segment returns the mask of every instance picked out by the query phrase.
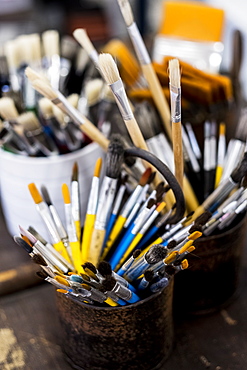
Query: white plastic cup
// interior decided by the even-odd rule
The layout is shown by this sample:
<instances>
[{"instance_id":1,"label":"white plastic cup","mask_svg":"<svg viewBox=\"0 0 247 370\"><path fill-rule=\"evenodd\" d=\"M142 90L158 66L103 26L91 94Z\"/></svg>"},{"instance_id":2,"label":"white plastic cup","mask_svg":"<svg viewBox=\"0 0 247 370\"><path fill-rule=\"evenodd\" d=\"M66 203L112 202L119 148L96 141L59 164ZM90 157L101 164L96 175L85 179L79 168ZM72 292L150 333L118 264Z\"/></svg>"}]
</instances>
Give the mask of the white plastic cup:
<instances>
[{"instance_id":1,"label":"white plastic cup","mask_svg":"<svg viewBox=\"0 0 247 370\"><path fill-rule=\"evenodd\" d=\"M19 234L19 225L27 229L29 226L33 226L46 240L51 242L51 238L43 221L37 210L34 202L28 188L28 184L35 183L40 192L41 185L45 185L48 191L52 203L56 208L65 226L65 222L64 205L61 187L64 182L70 187L73 166L76 161L78 164L78 177L80 193L81 218L82 224L85 216L89 192L95 164L97 159L104 156L103 150L96 143L92 143L79 150L71 153L56 156L46 157L27 157L0 150L0 179L1 201L2 209L8 232L13 236Z\"/></svg>"}]
</instances>

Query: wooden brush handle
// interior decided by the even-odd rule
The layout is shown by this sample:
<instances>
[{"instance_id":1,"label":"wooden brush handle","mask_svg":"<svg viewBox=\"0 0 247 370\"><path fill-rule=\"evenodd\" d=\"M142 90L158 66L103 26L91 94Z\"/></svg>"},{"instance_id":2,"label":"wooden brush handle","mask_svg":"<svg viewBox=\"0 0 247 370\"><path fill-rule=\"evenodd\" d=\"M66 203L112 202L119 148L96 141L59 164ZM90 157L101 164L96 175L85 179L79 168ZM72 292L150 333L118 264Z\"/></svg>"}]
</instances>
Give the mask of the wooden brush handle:
<instances>
[{"instance_id":1,"label":"wooden brush handle","mask_svg":"<svg viewBox=\"0 0 247 370\"><path fill-rule=\"evenodd\" d=\"M183 187L183 183L184 167L184 163L182 145L182 137L181 122L175 122L177 123L172 123L172 139L174 156L175 172L175 176L182 189Z\"/></svg>"},{"instance_id":2,"label":"wooden brush handle","mask_svg":"<svg viewBox=\"0 0 247 370\"><path fill-rule=\"evenodd\" d=\"M172 139L171 121L170 116L170 109L164 94L160 83L152 65L153 64L148 64L146 65L142 65L142 70L145 77L148 83L151 93L156 106L162 119L164 127L168 136L171 141Z\"/></svg>"},{"instance_id":3,"label":"wooden brush handle","mask_svg":"<svg viewBox=\"0 0 247 370\"><path fill-rule=\"evenodd\" d=\"M99 259L104 241L105 233L107 231L103 230L94 229L92 234L89 251L88 254L88 261L92 263L96 266L98 265Z\"/></svg>"}]
</instances>

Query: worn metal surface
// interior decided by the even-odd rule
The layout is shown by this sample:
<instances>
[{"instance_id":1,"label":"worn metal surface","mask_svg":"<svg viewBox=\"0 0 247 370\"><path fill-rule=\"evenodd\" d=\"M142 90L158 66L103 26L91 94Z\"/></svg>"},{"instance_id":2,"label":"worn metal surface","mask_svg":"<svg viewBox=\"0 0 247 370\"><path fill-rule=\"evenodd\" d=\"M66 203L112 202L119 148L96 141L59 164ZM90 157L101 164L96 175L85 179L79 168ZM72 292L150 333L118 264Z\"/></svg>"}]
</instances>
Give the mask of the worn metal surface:
<instances>
[{"instance_id":1,"label":"worn metal surface","mask_svg":"<svg viewBox=\"0 0 247 370\"><path fill-rule=\"evenodd\" d=\"M163 363L169 357L173 344L173 326L172 311L173 279L170 285L161 292L150 297L135 304L123 307L107 308L98 307L81 304L72 301L61 294L57 294L57 309L62 328L62 333L64 340L64 351L74 365L86 370L115 369L119 370L124 369L130 369L147 370L156 368L156 366Z\"/></svg>"},{"instance_id":2,"label":"worn metal surface","mask_svg":"<svg viewBox=\"0 0 247 370\"><path fill-rule=\"evenodd\" d=\"M246 240L246 216L231 229L219 235L200 238L195 241L196 250L188 256L189 268L181 272L175 276L174 293L174 310L181 312L188 312L197 314L202 313L207 313L211 311L217 310L228 304L238 293L239 279L243 257L243 250Z\"/></svg>"}]
</instances>

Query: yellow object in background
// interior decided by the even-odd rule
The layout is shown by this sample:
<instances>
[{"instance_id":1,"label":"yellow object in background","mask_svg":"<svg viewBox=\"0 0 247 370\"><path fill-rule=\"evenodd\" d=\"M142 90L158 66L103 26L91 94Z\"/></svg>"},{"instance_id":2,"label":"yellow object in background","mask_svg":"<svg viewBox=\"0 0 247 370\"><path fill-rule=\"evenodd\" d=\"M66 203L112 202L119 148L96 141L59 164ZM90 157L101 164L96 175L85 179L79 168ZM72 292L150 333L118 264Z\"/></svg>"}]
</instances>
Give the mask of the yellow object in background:
<instances>
[{"instance_id":1,"label":"yellow object in background","mask_svg":"<svg viewBox=\"0 0 247 370\"><path fill-rule=\"evenodd\" d=\"M205 41L210 42L221 41L224 22L224 10L212 7L208 5L196 2L174 1L164 1L163 12L163 20L157 33L178 38L196 41Z\"/></svg>"}]
</instances>

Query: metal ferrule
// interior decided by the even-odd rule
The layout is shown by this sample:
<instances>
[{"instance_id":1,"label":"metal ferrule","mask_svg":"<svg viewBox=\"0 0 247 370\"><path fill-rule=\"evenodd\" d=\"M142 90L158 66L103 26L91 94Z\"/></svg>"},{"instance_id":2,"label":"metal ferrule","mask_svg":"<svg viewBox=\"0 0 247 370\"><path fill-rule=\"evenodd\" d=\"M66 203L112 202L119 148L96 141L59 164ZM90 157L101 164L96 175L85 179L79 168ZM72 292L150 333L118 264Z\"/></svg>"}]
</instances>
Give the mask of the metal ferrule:
<instances>
[{"instance_id":1,"label":"metal ferrule","mask_svg":"<svg viewBox=\"0 0 247 370\"><path fill-rule=\"evenodd\" d=\"M56 209L53 205L50 205L49 208L53 218L55 224L58 232L60 236L61 239L66 238L67 238L67 233L63 225Z\"/></svg>"},{"instance_id":2,"label":"metal ferrule","mask_svg":"<svg viewBox=\"0 0 247 370\"><path fill-rule=\"evenodd\" d=\"M237 185L238 184L234 182L230 176L229 178L220 183L218 187L211 193L203 203L202 205L204 209L208 210L211 212L215 210L229 194Z\"/></svg>"},{"instance_id":3,"label":"metal ferrule","mask_svg":"<svg viewBox=\"0 0 247 370\"><path fill-rule=\"evenodd\" d=\"M152 214L152 213L156 207L156 205L153 205L150 209L148 208L144 208L144 210L138 215L136 221L135 219L135 224L132 230L131 231L132 234L136 235L140 230L142 226L146 221L148 216Z\"/></svg>"},{"instance_id":4,"label":"metal ferrule","mask_svg":"<svg viewBox=\"0 0 247 370\"><path fill-rule=\"evenodd\" d=\"M140 64L142 64L146 65L151 64L151 60L141 35L137 26L135 22L134 22L128 27L127 27L129 35L133 43L134 48L139 60Z\"/></svg>"},{"instance_id":5,"label":"metal ferrule","mask_svg":"<svg viewBox=\"0 0 247 370\"><path fill-rule=\"evenodd\" d=\"M181 88L178 88L170 84L169 83L170 88L170 92L171 108L171 116L172 122L176 123L181 122Z\"/></svg>"},{"instance_id":6,"label":"metal ferrule","mask_svg":"<svg viewBox=\"0 0 247 370\"><path fill-rule=\"evenodd\" d=\"M128 301L131 299L132 295L132 294L131 290L130 290L118 282L116 282L116 283L112 290L114 293L122 299Z\"/></svg>"},{"instance_id":7,"label":"metal ferrule","mask_svg":"<svg viewBox=\"0 0 247 370\"><path fill-rule=\"evenodd\" d=\"M158 216L159 212L155 210L152 213L152 214L145 223L142 227L140 231L141 234L143 235L151 225L157 216Z\"/></svg>"},{"instance_id":8,"label":"metal ferrule","mask_svg":"<svg viewBox=\"0 0 247 370\"><path fill-rule=\"evenodd\" d=\"M56 267L64 273L67 273L69 270L69 268L58 259L54 254L50 253L42 243L38 240L35 244L35 247L38 251L40 253L46 258L49 263Z\"/></svg>"},{"instance_id":9,"label":"metal ferrule","mask_svg":"<svg viewBox=\"0 0 247 370\"><path fill-rule=\"evenodd\" d=\"M121 79L109 85L116 99L116 101L124 121L127 121L133 119L133 113L130 106L122 80Z\"/></svg>"},{"instance_id":10,"label":"metal ferrule","mask_svg":"<svg viewBox=\"0 0 247 370\"><path fill-rule=\"evenodd\" d=\"M126 186L125 185L121 185L118 191L115 202L113 209L112 214L117 215L118 212L123 198L124 193L126 189Z\"/></svg>"},{"instance_id":11,"label":"metal ferrule","mask_svg":"<svg viewBox=\"0 0 247 370\"><path fill-rule=\"evenodd\" d=\"M87 208L87 214L94 214L96 213L97 205L98 192L99 184L99 178L97 177L93 177L91 185L90 195L89 196L89 200Z\"/></svg>"},{"instance_id":12,"label":"metal ferrule","mask_svg":"<svg viewBox=\"0 0 247 370\"><path fill-rule=\"evenodd\" d=\"M76 221L80 219L80 211L78 193L79 195L79 186L78 181L72 181L71 184L71 196L72 212L72 216L75 222Z\"/></svg>"},{"instance_id":13,"label":"metal ferrule","mask_svg":"<svg viewBox=\"0 0 247 370\"><path fill-rule=\"evenodd\" d=\"M150 267L150 265L146 260L144 255L143 257L145 258L142 258L125 274L128 279L129 280L133 281L134 280L137 278L143 273Z\"/></svg>"},{"instance_id":14,"label":"metal ferrule","mask_svg":"<svg viewBox=\"0 0 247 370\"><path fill-rule=\"evenodd\" d=\"M203 235L206 236L210 235L218 226L220 224L220 220L218 219L204 230L203 231Z\"/></svg>"},{"instance_id":15,"label":"metal ferrule","mask_svg":"<svg viewBox=\"0 0 247 370\"><path fill-rule=\"evenodd\" d=\"M66 222L67 229L69 241L71 242L75 242L78 240L76 232L75 224L74 223L72 216L71 204L64 204L64 206Z\"/></svg>"},{"instance_id":16,"label":"metal ferrule","mask_svg":"<svg viewBox=\"0 0 247 370\"><path fill-rule=\"evenodd\" d=\"M90 298L94 300L95 301L102 303L107 299L106 293L105 295L104 293L92 287L91 288L90 292L91 294Z\"/></svg>"},{"instance_id":17,"label":"metal ferrule","mask_svg":"<svg viewBox=\"0 0 247 370\"><path fill-rule=\"evenodd\" d=\"M135 260L133 256L131 256L122 266L117 272L118 275L121 276L131 267L134 261Z\"/></svg>"},{"instance_id":18,"label":"metal ferrule","mask_svg":"<svg viewBox=\"0 0 247 370\"><path fill-rule=\"evenodd\" d=\"M159 291L165 287L169 284L169 279L167 277L163 277L163 278L158 281L159 282L154 283L151 285L150 286L150 290L154 293Z\"/></svg>"},{"instance_id":19,"label":"metal ferrule","mask_svg":"<svg viewBox=\"0 0 247 370\"><path fill-rule=\"evenodd\" d=\"M106 222L109 215L110 210L112 206L113 201L117 183L117 179L113 179L109 177L105 177L102 185L103 187L99 197L98 207L97 211L95 224L95 228L100 230L105 229Z\"/></svg>"},{"instance_id":20,"label":"metal ferrule","mask_svg":"<svg viewBox=\"0 0 247 370\"><path fill-rule=\"evenodd\" d=\"M48 206L43 202L36 204L36 207L46 225L49 232L53 240L53 243L57 243L61 240L55 226L54 221L53 221L49 212Z\"/></svg>"},{"instance_id":21,"label":"metal ferrule","mask_svg":"<svg viewBox=\"0 0 247 370\"><path fill-rule=\"evenodd\" d=\"M134 191L127 202L124 206L122 213L123 218L124 217L127 217L131 210L134 205L135 204L138 197L141 192L143 187L141 185L137 185Z\"/></svg>"}]
</instances>

